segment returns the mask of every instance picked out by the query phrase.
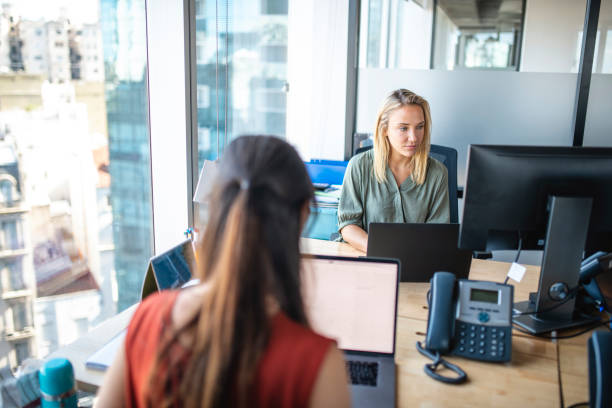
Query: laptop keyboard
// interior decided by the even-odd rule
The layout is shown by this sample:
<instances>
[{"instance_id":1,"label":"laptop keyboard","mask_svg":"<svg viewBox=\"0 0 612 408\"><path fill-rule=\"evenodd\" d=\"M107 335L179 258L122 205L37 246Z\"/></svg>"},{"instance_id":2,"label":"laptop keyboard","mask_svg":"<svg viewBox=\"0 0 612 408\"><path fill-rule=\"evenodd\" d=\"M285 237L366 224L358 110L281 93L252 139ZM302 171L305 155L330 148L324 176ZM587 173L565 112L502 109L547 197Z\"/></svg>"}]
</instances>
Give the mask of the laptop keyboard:
<instances>
[{"instance_id":1,"label":"laptop keyboard","mask_svg":"<svg viewBox=\"0 0 612 408\"><path fill-rule=\"evenodd\" d=\"M350 384L356 385L377 386L377 382L379 366L378 362L352 361L346 361L346 366L349 377Z\"/></svg>"}]
</instances>

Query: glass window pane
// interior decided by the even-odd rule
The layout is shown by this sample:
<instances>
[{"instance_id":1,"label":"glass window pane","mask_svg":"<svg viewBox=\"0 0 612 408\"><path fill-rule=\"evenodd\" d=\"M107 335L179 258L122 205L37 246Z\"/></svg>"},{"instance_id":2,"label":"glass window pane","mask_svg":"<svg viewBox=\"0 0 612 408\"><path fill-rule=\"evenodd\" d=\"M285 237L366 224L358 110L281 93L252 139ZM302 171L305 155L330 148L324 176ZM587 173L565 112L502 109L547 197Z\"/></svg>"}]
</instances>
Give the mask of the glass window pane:
<instances>
[{"instance_id":1,"label":"glass window pane","mask_svg":"<svg viewBox=\"0 0 612 408\"><path fill-rule=\"evenodd\" d=\"M389 0L371 0L362 3L361 14L360 68L402 68L429 69L433 8L433 2L420 0L407 1Z\"/></svg>"},{"instance_id":2,"label":"glass window pane","mask_svg":"<svg viewBox=\"0 0 612 408\"><path fill-rule=\"evenodd\" d=\"M223 149L226 133L228 141L241 134L270 134L285 138L286 128L287 30L288 0L268 0L256 1L246 0L230 1L226 0L217 2L196 1L197 106L199 169L205 159L215 160Z\"/></svg>"},{"instance_id":3,"label":"glass window pane","mask_svg":"<svg viewBox=\"0 0 612 408\"><path fill-rule=\"evenodd\" d=\"M583 30L586 8L586 0L581 0L535 1L531 0L526 2L526 11L523 47L521 59L521 71L530 72L573 73L577 72L580 53L582 29Z\"/></svg>"},{"instance_id":4,"label":"glass window pane","mask_svg":"<svg viewBox=\"0 0 612 408\"><path fill-rule=\"evenodd\" d=\"M145 0L85 0L77 2L52 2L45 0L6 1L0 20L0 260L1 306L9 309L12 322L0 329L0 364L17 364L28 356L43 358L98 323L138 301L143 276L152 251L151 191L149 145L147 126Z\"/></svg>"},{"instance_id":5,"label":"glass window pane","mask_svg":"<svg viewBox=\"0 0 612 408\"><path fill-rule=\"evenodd\" d=\"M493 2L468 2L453 0L438 0L436 12L435 40L433 68L449 70L458 69L504 69L515 70L518 63L521 35L521 27L523 18L522 1L518 0L508 0Z\"/></svg>"},{"instance_id":6,"label":"glass window pane","mask_svg":"<svg viewBox=\"0 0 612 408\"><path fill-rule=\"evenodd\" d=\"M612 147L612 118L610 114L612 107L612 0L601 0L597 34L598 41L595 48L595 55L593 63L593 73L591 79L584 135L584 146L603 146Z\"/></svg>"}]
</instances>

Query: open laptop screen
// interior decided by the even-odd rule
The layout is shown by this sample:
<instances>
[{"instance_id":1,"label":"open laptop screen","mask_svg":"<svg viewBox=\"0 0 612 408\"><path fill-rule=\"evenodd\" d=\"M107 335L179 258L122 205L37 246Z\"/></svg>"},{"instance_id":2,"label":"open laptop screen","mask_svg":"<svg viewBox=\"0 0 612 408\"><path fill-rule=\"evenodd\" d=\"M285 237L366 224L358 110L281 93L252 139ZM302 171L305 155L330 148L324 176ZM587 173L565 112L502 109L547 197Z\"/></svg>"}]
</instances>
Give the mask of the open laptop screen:
<instances>
[{"instance_id":1,"label":"open laptop screen","mask_svg":"<svg viewBox=\"0 0 612 408\"><path fill-rule=\"evenodd\" d=\"M398 264L393 262L374 262L370 260L354 258L303 258L303 270L302 275L305 306L310 322L314 330L337 341L340 349L347 350L386 353L394 353L394 345L398 268Z\"/></svg>"}]
</instances>

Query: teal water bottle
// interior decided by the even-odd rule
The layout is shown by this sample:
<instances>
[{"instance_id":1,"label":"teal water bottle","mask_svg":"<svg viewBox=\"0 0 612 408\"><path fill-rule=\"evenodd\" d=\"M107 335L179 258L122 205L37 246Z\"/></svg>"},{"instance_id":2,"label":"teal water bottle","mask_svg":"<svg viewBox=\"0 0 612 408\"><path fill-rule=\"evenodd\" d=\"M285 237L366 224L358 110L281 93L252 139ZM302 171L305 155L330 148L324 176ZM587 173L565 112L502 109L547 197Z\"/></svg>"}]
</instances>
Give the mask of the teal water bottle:
<instances>
[{"instance_id":1,"label":"teal water bottle","mask_svg":"<svg viewBox=\"0 0 612 408\"><path fill-rule=\"evenodd\" d=\"M41 408L77 408L77 399L74 372L72 365L67 359L61 358L58 358L47 361L39 371L39 378L41 394Z\"/></svg>"}]
</instances>

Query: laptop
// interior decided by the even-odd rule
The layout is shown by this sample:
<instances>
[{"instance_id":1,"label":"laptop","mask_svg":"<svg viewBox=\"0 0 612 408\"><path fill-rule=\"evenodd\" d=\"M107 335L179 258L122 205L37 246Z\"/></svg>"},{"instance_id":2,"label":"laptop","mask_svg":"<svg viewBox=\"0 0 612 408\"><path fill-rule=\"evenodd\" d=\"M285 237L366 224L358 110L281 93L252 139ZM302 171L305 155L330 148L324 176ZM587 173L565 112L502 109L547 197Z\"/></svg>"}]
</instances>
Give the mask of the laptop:
<instances>
[{"instance_id":1,"label":"laptop","mask_svg":"<svg viewBox=\"0 0 612 408\"><path fill-rule=\"evenodd\" d=\"M459 224L409 223L371 223L369 227L367 257L381 257L396 258L400 260L401 268L400 282L428 282L436 271L446 271L454 273L458 279L467 279L471 263L472 251L458 248Z\"/></svg>"},{"instance_id":2,"label":"laptop","mask_svg":"<svg viewBox=\"0 0 612 408\"><path fill-rule=\"evenodd\" d=\"M344 351L351 390L353 407L394 407L396 382L395 377L395 337L398 291L399 265L397 260L320 256L304 256L302 275L304 299L307 314L313 329L319 333L336 340L339 348Z\"/></svg>"},{"instance_id":3,"label":"laptop","mask_svg":"<svg viewBox=\"0 0 612 408\"><path fill-rule=\"evenodd\" d=\"M150 259L141 291L141 300L155 292L168 289L173 289L189 285L194 280L190 280L195 262L195 258L192 241L188 239L160 254L155 256ZM88 357L85 363L86 368L101 371L107 370L113 362L118 351L123 344L127 329L125 328L94 353Z\"/></svg>"},{"instance_id":4,"label":"laptop","mask_svg":"<svg viewBox=\"0 0 612 408\"><path fill-rule=\"evenodd\" d=\"M180 288L191 279L192 273L195 263L195 256L191 239L186 239L177 245L160 254L155 256L150 259L141 291L141 301L150 294L162 290Z\"/></svg>"}]
</instances>

